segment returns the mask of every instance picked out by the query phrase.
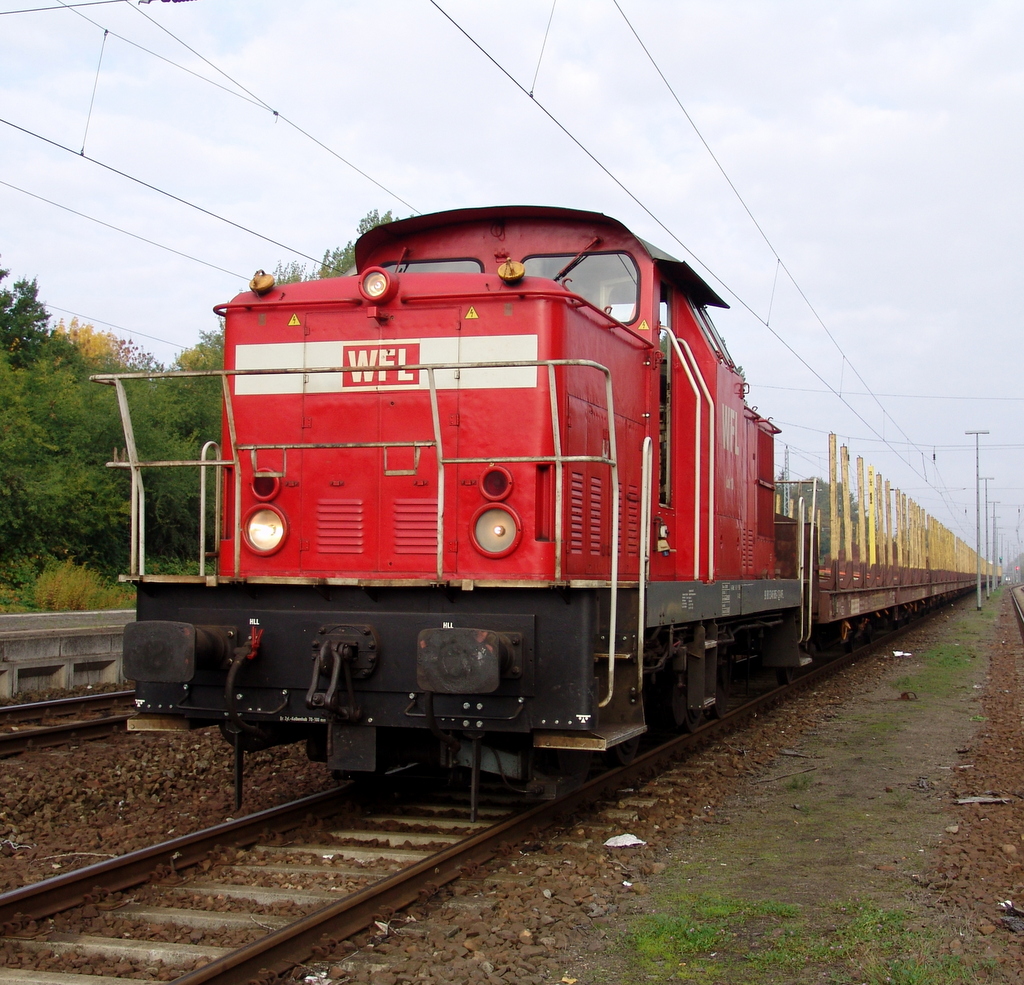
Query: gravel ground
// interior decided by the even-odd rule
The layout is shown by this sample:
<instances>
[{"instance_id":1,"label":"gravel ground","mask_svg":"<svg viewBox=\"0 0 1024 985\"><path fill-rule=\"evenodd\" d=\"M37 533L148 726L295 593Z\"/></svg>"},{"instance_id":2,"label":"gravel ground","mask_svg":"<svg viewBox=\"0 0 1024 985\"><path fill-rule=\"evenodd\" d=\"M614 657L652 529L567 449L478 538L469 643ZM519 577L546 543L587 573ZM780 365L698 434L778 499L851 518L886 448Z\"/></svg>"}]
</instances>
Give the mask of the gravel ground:
<instances>
[{"instance_id":1,"label":"gravel ground","mask_svg":"<svg viewBox=\"0 0 1024 985\"><path fill-rule=\"evenodd\" d=\"M297 979L386 985L476 982L591 983L662 979L659 970L639 975L626 936L644 914L664 912L666 895L690 879L688 864L734 864L740 832L793 830L780 864L790 870L798 849L821 892L889 894L917 907L939 939L938 950L981 962L989 980L1024 981L1024 950L1001 921L994 903L1024 889L1024 815L1020 688L1024 651L1004 593L1003 610L993 632L978 644L977 682L986 684L940 712L947 719L916 715L931 730L914 740L929 751L920 762L879 734L864 746L830 775L854 782L865 799L892 797L894 816L861 824L848 839L873 843L868 851L832 844L826 872L812 847L821 842L795 799L806 800L810 812L831 789L827 781L795 794L776 780L829 766L827 745L850 747L851 732L876 706L890 709L894 681L909 668L894 658L860 662L791 705L773 711L644 785L522 846L442 892L434 901L397 915L382 913L376 927L295 974ZM5 793L0 816L0 889L7 889L232 817L231 750L218 735L197 734L127 734L72 749L46 750L0 761ZM324 767L306 762L301 746L247 756L247 813L332 786ZM889 789L892 762L937 777L917 797ZM898 644L920 653L946 638L941 617ZM954 798L990 790L1013 797L1009 804L955 807ZM925 850L908 861L887 838L916 836ZM611 850L602 846L607 837L624 832L638 836L647 846ZM755 883L781 877L767 866L745 873ZM745 973L744 982L796 980L796 976L756 979ZM858 755L876 742L879 756ZM973 597L958 604L960 611L973 610Z\"/></svg>"},{"instance_id":2,"label":"gravel ground","mask_svg":"<svg viewBox=\"0 0 1024 985\"><path fill-rule=\"evenodd\" d=\"M215 730L186 733L125 733L75 746L40 750L0 760L0 772L4 794L0 809L0 892L222 822L235 815L233 807L232 750ZM296 745L246 755L245 799L240 813L253 813L336 785L322 764L307 762L303 745Z\"/></svg>"},{"instance_id":3,"label":"gravel ground","mask_svg":"<svg viewBox=\"0 0 1024 985\"><path fill-rule=\"evenodd\" d=\"M662 775L508 855L451 887L440 903L382 919L376 929L340 946L324 961L296 971L295 979L378 984L504 982L610 985L621 982L849 982L1016 981L1020 953L1011 933L1001 927L993 904L1024 884L1010 841L1024 845L1006 804L999 824L969 820L992 815L994 808L957 808L952 801L961 793L1024 791L1019 767L1006 768L1022 745L1016 677L1024 648L1007 609L993 630L991 618L950 694L903 694L901 682L922 671L921 662L892 656L860 662L786 707L778 708ZM852 943L834 960L797 954L795 963L754 965L749 958L784 929L734 925L723 950L676 963L637 962L635 929L645 917L664 917L693 891L793 906L807 919L817 945L838 939L857 916L896 912L902 934L889 949L871 937ZM895 644L918 654L949 642L951 626L973 607L973 596ZM898 963L915 959L910 946L943 977L914 976ZM608 849L603 841L626 831L647 842L642 847ZM805 787L802 782L812 770L823 775ZM979 716L989 719L973 740ZM954 893L945 884L960 879Z\"/></svg>"}]
</instances>

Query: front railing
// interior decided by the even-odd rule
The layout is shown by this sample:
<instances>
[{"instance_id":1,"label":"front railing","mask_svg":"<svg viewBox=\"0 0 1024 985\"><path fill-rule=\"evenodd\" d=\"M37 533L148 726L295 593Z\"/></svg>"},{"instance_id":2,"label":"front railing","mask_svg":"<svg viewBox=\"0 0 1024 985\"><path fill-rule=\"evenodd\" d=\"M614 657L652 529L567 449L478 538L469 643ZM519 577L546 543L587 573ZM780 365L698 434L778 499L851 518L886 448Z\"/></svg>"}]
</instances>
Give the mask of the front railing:
<instances>
[{"instance_id":1,"label":"front railing","mask_svg":"<svg viewBox=\"0 0 1024 985\"><path fill-rule=\"evenodd\" d=\"M612 486L609 633L608 693L599 704L608 705L613 693L619 576L619 477L611 370L599 363L580 359L557 359L399 365L396 370L426 372L433 438L403 441L307 443L238 443L232 376L292 375L363 372L365 367L342 367L185 371L102 374L91 377L94 381L115 387L126 443L127 461L108 462L108 467L131 471L131 518L130 577L146 576L144 470L148 468L195 467L200 469L199 575L215 585L219 574L206 575L207 469L216 469L215 538L219 548L221 535L223 472L233 470L232 572L235 578L241 577L241 507L240 454L248 452L254 472L260 451L279 451L282 455L282 471L264 473L283 478L289 450L383 449L386 463L387 448L413 448L417 466L422 448L435 449L438 482L436 580L444 582L445 467L496 461L496 457L451 457L445 454L440 418L436 373L441 371L532 367L546 369L549 389L552 454L500 457L501 462L551 464L555 467L555 537L554 582L564 582L564 469L567 464L588 462L609 466ZM206 442L196 460L143 460L139 457L125 386L126 381L181 378L220 377L229 446L224 455L215 441ZM604 376L608 442L601 455L567 455L563 453L556 371L560 367L588 368ZM645 582L649 536L642 543L639 580ZM650 495L644 496L642 506L641 528L649 530ZM646 452L644 468L650 469Z\"/></svg>"}]
</instances>

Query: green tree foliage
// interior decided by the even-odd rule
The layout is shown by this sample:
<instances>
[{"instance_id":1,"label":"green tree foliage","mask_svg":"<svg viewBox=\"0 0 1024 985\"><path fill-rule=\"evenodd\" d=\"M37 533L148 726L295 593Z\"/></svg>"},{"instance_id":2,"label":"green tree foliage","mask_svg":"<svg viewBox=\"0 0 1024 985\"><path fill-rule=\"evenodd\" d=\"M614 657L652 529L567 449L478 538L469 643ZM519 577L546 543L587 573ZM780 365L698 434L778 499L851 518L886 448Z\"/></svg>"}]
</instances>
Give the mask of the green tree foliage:
<instances>
[{"instance_id":1,"label":"green tree foliage","mask_svg":"<svg viewBox=\"0 0 1024 985\"><path fill-rule=\"evenodd\" d=\"M23 279L15 281L12 289L3 288L2 283L9 275L9 270L0 268L0 348L8 357L12 365L22 367L29 365L36 359L52 334L48 328L49 316L44 306L37 298L38 290L36 281Z\"/></svg>"},{"instance_id":2,"label":"green tree foliage","mask_svg":"<svg viewBox=\"0 0 1024 985\"><path fill-rule=\"evenodd\" d=\"M90 383L91 374L110 372L157 372L165 368L138 344L73 320L50 327L45 307L37 301L35 283L22 280L0 297L0 388L6 408L0 420L0 541L5 545L0 560L0 581L24 585L50 561L75 560L112 576L127 567L130 479L126 470L106 468L107 461L125 458L123 433L114 388ZM204 440L220 436L220 380L204 378L185 381L132 381L126 382L140 454L153 459L195 459ZM148 554L173 558L192 557L197 553L198 479L187 470L162 469L146 474L147 534ZM219 368L223 363L223 331L203 333L198 344L180 355L173 368L190 369Z\"/></svg>"},{"instance_id":3,"label":"green tree foliage","mask_svg":"<svg viewBox=\"0 0 1024 985\"><path fill-rule=\"evenodd\" d=\"M27 349L21 348L17 356L0 353L0 389L7 405L0 426L0 536L4 545L4 562L41 564L45 558L73 558L112 572L125 554L121 532L128 509L121 478L102 466L123 441L113 393L86 383L89 371L108 367L92 366L61 333L51 333L33 346L34 361L24 366Z\"/></svg>"}]
</instances>

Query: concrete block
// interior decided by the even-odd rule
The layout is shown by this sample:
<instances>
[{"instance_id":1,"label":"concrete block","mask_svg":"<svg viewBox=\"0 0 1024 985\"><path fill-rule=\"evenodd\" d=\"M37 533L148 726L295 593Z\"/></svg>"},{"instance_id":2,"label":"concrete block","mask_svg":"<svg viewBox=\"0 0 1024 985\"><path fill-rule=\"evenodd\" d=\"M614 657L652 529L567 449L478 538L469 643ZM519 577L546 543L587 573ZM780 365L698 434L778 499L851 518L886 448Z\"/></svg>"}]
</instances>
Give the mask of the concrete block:
<instances>
[{"instance_id":1,"label":"concrete block","mask_svg":"<svg viewBox=\"0 0 1024 985\"><path fill-rule=\"evenodd\" d=\"M56 658L60 657L60 636L46 634L4 640L4 661L10 663L21 663L28 661Z\"/></svg>"},{"instance_id":2,"label":"concrete block","mask_svg":"<svg viewBox=\"0 0 1024 985\"><path fill-rule=\"evenodd\" d=\"M120 651L123 632L112 632L88 630L83 630L60 637L60 655L67 657L79 657L104 654L108 654L116 649Z\"/></svg>"},{"instance_id":3,"label":"concrete block","mask_svg":"<svg viewBox=\"0 0 1024 985\"><path fill-rule=\"evenodd\" d=\"M76 612L0 614L0 633L27 631L62 630L98 627L123 627L127 622L135 620L135 610L100 610Z\"/></svg>"},{"instance_id":4,"label":"concrete block","mask_svg":"<svg viewBox=\"0 0 1024 985\"><path fill-rule=\"evenodd\" d=\"M5 698L9 698L13 695L14 679L15 675L11 668L0 666L0 697Z\"/></svg>"},{"instance_id":5,"label":"concrete block","mask_svg":"<svg viewBox=\"0 0 1024 985\"><path fill-rule=\"evenodd\" d=\"M72 686L94 685L117 682L119 678L119 662L113 659L94 660L72 663Z\"/></svg>"},{"instance_id":6,"label":"concrete block","mask_svg":"<svg viewBox=\"0 0 1024 985\"><path fill-rule=\"evenodd\" d=\"M40 665L38 664L20 665L15 667L16 679L14 687L14 694L26 691L42 690L48 688L65 688L69 687L68 676L68 667L66 663Z\"/></svg>"}]
</instances>

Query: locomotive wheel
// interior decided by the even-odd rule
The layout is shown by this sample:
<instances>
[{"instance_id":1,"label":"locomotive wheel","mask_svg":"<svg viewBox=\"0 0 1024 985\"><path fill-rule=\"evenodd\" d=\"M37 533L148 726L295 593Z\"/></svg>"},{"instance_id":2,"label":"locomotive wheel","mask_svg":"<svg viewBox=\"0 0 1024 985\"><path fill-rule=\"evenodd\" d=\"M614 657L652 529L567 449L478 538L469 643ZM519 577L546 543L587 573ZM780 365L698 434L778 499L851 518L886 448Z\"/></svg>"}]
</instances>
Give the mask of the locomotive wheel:
<instances>
[{"instance_id":1,"label":"locomotive wheel","mask_svg":"<svg viewBox=\"0 0 1024 985\"><path fill-rule=\"evenodd\" d=\"M676 726L688 732L693 732L699 727L703 720L703 713L700 709L692 710L688 708L687 695L685 689L675 687L672 692L671 701L672 716Z\"/></svg>"},{"instance_id":2,"label":"locomotive wheel","mask_svg":"<svg viewBox=\"0 0 1024 985\"><path fill-rule=\"evenodd\" d=\"M776 669L776 675L778 686L786 686L793 683L796 675L796 667L781 667Z\"/></svg>"},{"instance_id":3,"label":"locomotive wheel","mask_svg":"<svg viewBox=\"0 0 1024 985\"><path fill-rule=\"evenodd\" d=\"M568 789L575 789L584 784L588 778L594 754L588 750L577 750L559 749L556 753L557 771L559 776L563 778Z\"/></svg>"},{"instance_id":4,"label":"locomotive wheel","mask_svg":"<svg viewBox=\"0 0 1024 985\"><path fill-rule=\"evenodd\" d=\"M613 747L609 752L614 765L625 766L629 765L635 759L640 743L640 735L635 737Z\"/></svg>"}]
</instances>

